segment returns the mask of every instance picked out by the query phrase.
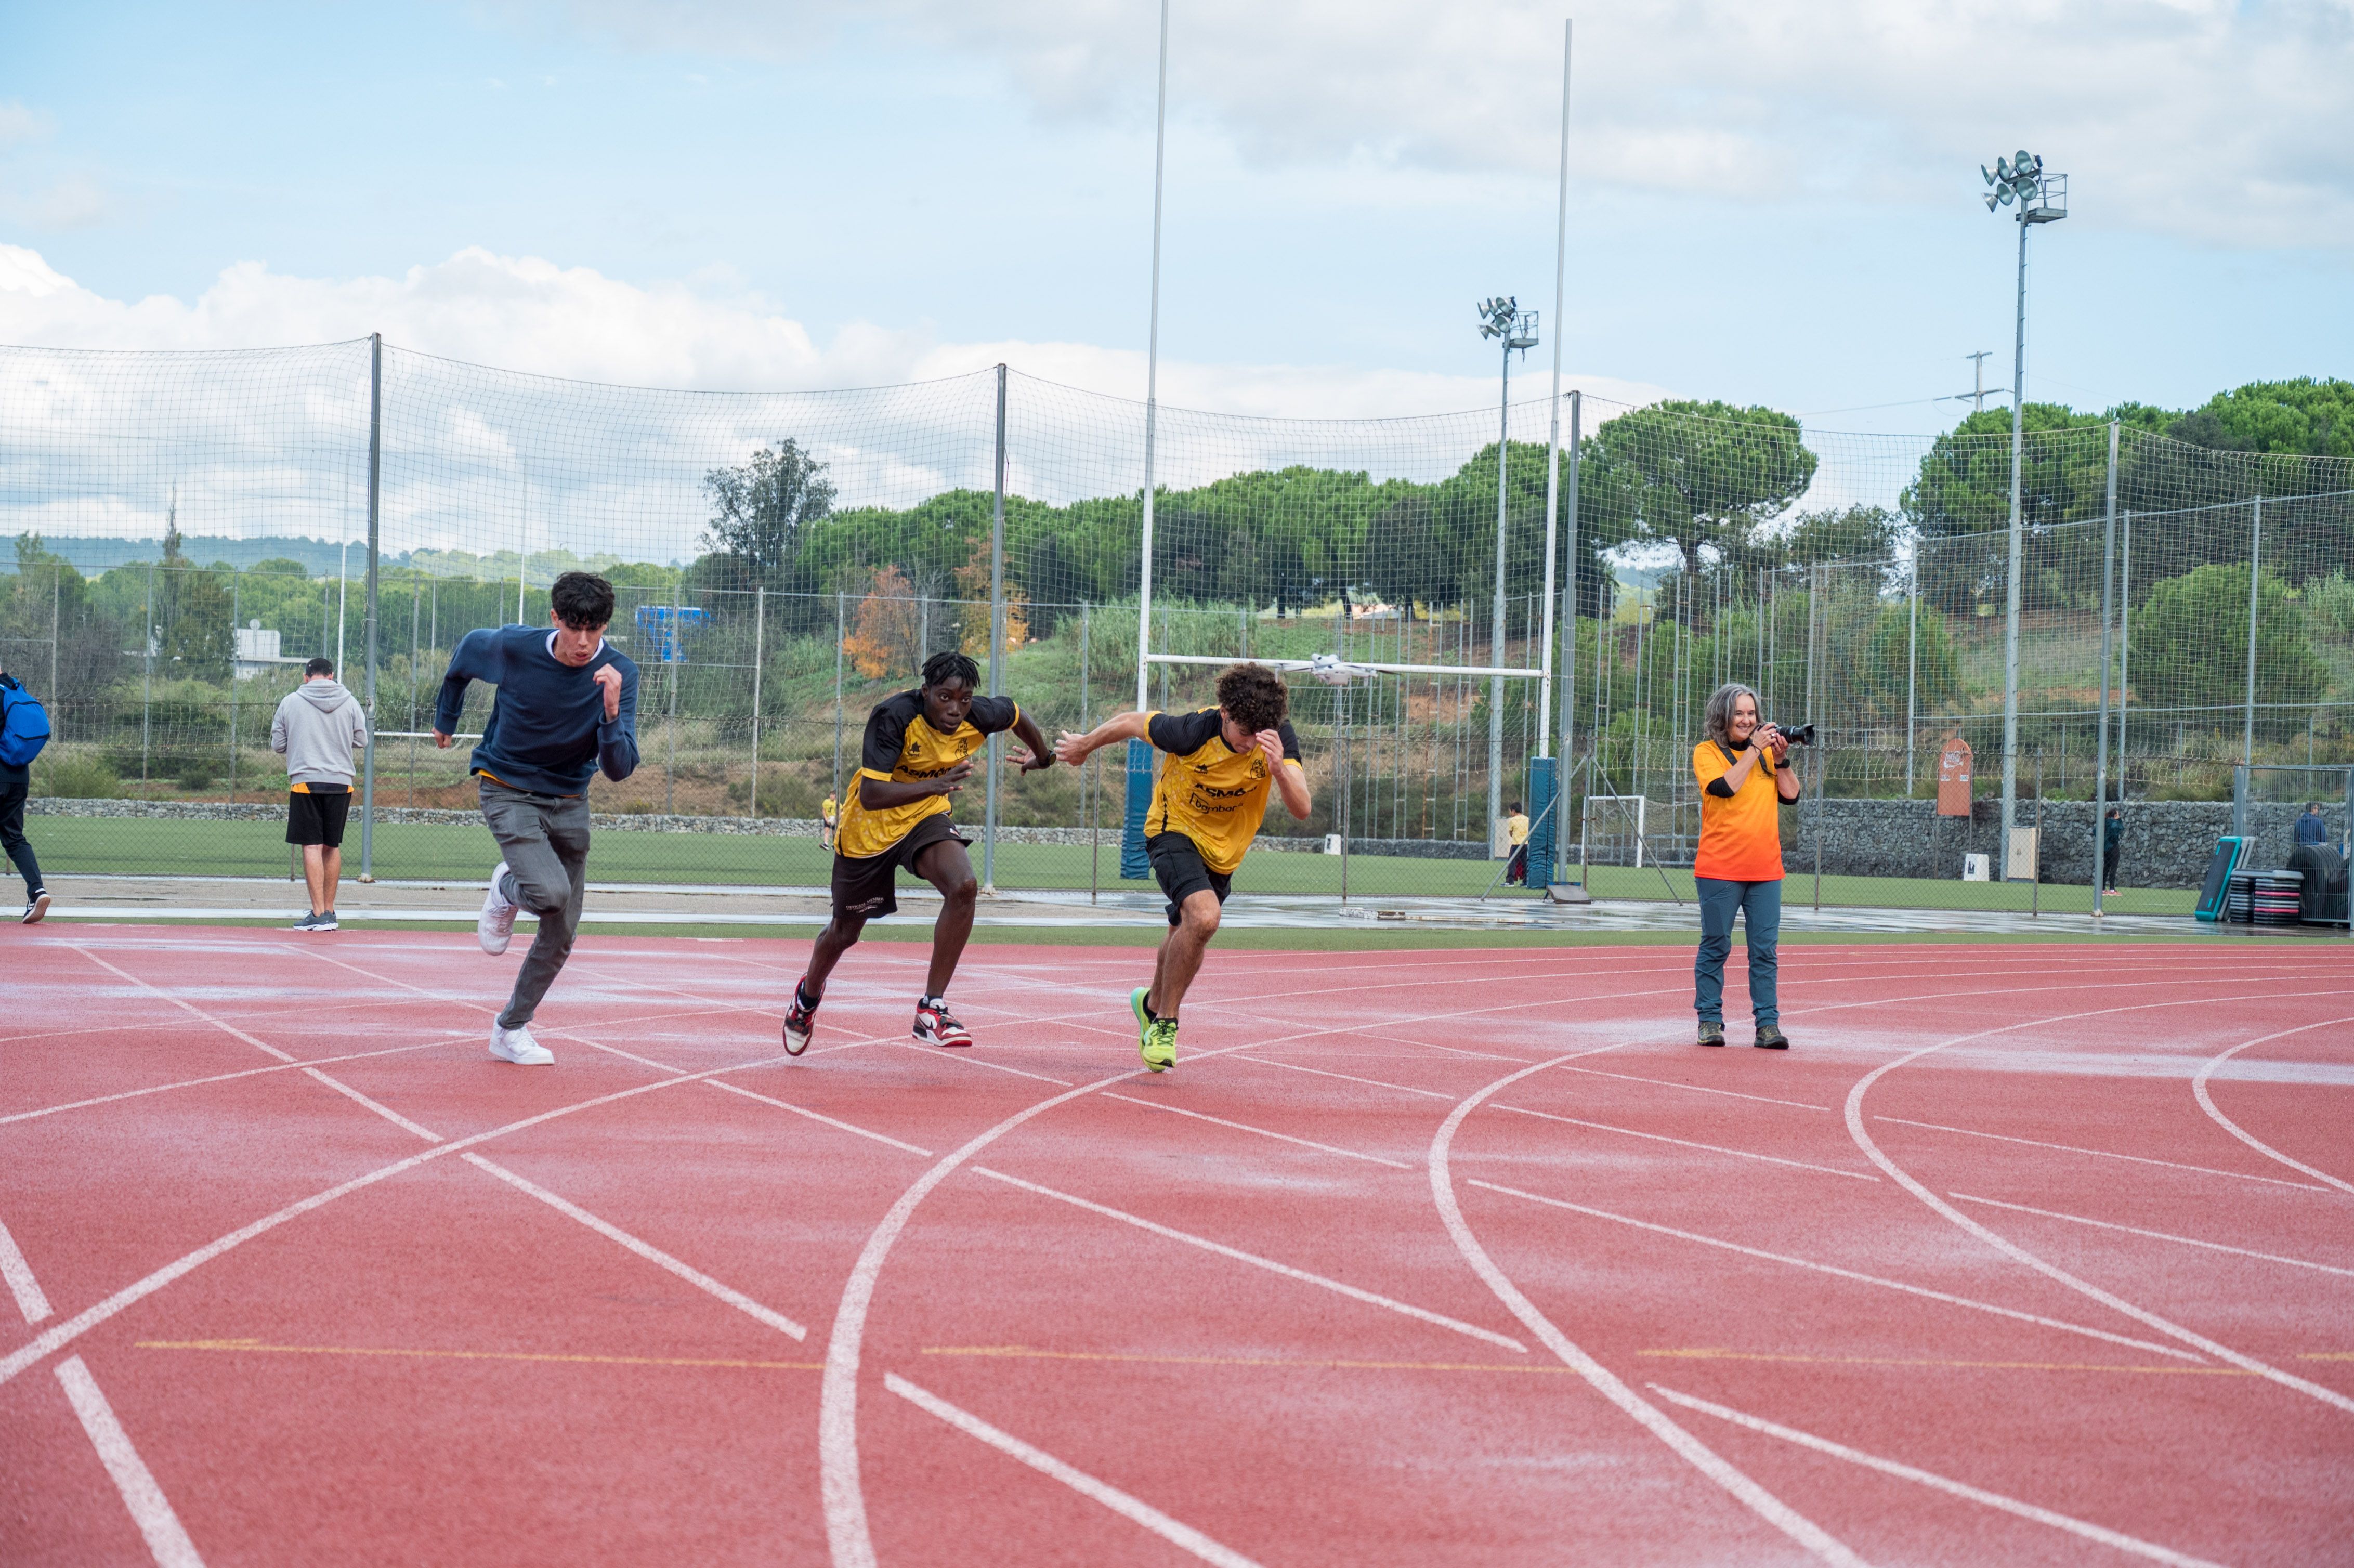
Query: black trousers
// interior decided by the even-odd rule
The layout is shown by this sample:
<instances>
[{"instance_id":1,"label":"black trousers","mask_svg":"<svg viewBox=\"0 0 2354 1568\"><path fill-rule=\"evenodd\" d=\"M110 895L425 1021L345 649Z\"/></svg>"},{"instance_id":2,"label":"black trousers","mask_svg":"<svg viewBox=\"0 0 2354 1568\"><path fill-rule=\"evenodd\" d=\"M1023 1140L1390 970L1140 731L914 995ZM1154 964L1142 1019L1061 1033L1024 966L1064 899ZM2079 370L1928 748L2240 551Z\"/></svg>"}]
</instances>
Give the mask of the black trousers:
<instances>
[{"instance_id":1,"label":"black trousers","mask_svg":"<svg viewBox=\"0 0 2354 1568\"><path fill-rule=\"evenodd\" d=\"M28 903L45 887L35 853L22 829L29 782L0 782L0 843L25 880Z\"/></svg>"}]
</instances>

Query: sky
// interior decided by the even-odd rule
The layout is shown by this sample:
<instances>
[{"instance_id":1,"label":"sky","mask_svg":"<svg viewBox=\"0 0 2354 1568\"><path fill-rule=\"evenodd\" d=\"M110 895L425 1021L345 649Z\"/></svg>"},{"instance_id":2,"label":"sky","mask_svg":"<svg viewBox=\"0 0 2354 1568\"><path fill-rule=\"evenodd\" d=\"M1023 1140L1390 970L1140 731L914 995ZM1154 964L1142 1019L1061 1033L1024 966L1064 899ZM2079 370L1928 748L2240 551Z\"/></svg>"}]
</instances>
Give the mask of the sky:
<instances>
[{"instance_id":1,"label":"sky","mask_svg":"<svg viewBox=\"0 0 2354 1568\"><path fill-rule=\"evenodd\" d=\"M1929 431L1951 425L1982 349L1989 387L2009 384L2017 227L1984 210L1979 164L2024 146L2069 176L2070 217L2032 234L2030 394L2095 408L2124 398L2182 408L2249 380L2354 372L2354 0L2029 0L2005 8L1887 0L1613 0L1579 15L1570 121L1566 334L1553 318L1562 15L1512 0L1173 0L1161 340L1163 401L1235 412L1337 417L1441 412L1493 402L1498 355L1477 334L1476 302L1503 293L1543 313L1545 342L1513 375L1538 392L1561 334L1566 382L1622 401L1671 395L1776 406L1826 429ZM477 363L638 386L779 390L897 383L996 363L1099 391L1143 395L1150 269L1156 9L1148 0L716 0L46 6L0 0L0 343L121 348L250 347L365 335Z\"/></svg>"}]
</instances>

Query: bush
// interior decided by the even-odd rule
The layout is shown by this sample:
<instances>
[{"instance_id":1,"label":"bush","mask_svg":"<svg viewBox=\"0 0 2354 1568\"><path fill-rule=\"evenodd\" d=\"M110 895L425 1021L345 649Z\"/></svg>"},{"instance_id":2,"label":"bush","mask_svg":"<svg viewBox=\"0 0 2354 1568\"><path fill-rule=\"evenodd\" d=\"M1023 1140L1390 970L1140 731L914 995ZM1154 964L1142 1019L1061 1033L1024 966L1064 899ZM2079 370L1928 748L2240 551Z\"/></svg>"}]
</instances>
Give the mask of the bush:
<instances>
[{"instance_id":1,"label":"bush","mask_svg":"<svg viewBox=\"0 0 2354 1568\"><path fill-rule=\"evenodd\" d=\"M110 799L121 794L121 777L100 758L85 756L58 756L51 754L37 759L32 771L32 794L60 799Z\"/></svg>"},{"instance_id":2,"label":"bush","mask_svg":"<svg viewBox=\"0 0 2354 1568\"><path fill-rule=\"evenodd\" d=\"M2308 582L2302 595L2312 620L2323 634L2337 640L2354 641L2354 580L2342 572L2334 572L2327 577Z\"/></svg>"}]
</instances>

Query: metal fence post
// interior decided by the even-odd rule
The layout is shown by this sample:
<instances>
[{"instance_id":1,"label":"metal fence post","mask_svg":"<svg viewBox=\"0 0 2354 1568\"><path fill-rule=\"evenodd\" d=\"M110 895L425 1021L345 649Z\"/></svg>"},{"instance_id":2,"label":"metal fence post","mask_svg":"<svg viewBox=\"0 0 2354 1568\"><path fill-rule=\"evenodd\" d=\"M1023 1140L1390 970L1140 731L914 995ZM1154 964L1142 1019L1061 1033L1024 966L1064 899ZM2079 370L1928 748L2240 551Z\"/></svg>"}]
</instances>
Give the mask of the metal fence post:
<instances>
[{"instance_id":1,"label":"metal fence post","mask_svg":"<svg viewBox=\"0 0 2354 1568\"><path fill-rule=\"evenodd\" d=\"M1557 776L1557 798L1565 795L1573 759L1576 661L1575 632L1578 601L1579 476L1582 400L1581 390L1573 389L1569 395L1570 408L1567 471L1565 476L1565 560L1562 588L1563 605L1560 616L1563 646L1561 661L1559 772ZM1556 853L1548 882L1563 881L1566 867L1566 816L1556 820L1554 841ZM1581 853L1580 885L1584 883L1583 857ZM1582 797L1579 814L1582 823L1585 813ZM1597 655L1601 642L1597 620Z\"/></svg>"},{"instance_id":2,"label":"metal fence post","mask_svg":"<svg viewBox=\"0 0 2354 1568\"><path fill-rule=\"evenodd\" d=\"M1082 765L1081 784L1083 805L1090 837L1090 904L1096 903L1098 897L1100 834L1097 812L1096 786L1098 769L1091 758ZM1091 667L1090 644L1090 605L1083 599L1081 607L1080 654L1080 727L1083 734L1090 728L1089 701Z\"/></svg>"},{"instance_id":3,"label":"metal fence post","mask_svg":"<svg viewBox=\"0 0 2354 1568\"><path fill-rule=\"evenodd\" d=\"M837 589L834 683L835 718L832 793L839 811L843 803L843 649L846 634L845 620L845 595Z\"/></svg>"},{"instance_id":4,"label":"metal fence post","mask_svg":"<svg viewBox=\"0 0 2354 1568\"><path fill-rule=\"evenodd\" d=\"M1915 540L1909 596L1906 756L1905 769L1906 798L1914 797L1915 786L1914 754L1917 725L1916 707L1917 678L1917 635L1920 576L1919 552L1923 545Z\"/></svg>"},{"instance_id":5,"label":"metal fence post","mask_svg":"<svg viewBox=\"0 0 2354 1568\"><path fill-rule=\"evenodd\" d=\"M2040 898L2041 852L2041 832L2043 810L2043 781L2042 753L2039 746L2035 759L2034 777L2036 792L2033 850L2031 859L2031 917L2040 916Z\"/></svg>"},{"instance_id":6,"label":"metal fence post","mask_svg":"<svg viewBox=\"0 0 2354 1568\"><path fill-rule=\"evenodd\" d=\"M377 694L376 688L379 619L381 418L381 334L370 334L370 414L367 496L367 545L365 619L366 694L365 699L367 736L363 757L363 769L360 882L373 883L372 848Z\"/></svg>"},{"instance_id":7,"label":"metal fence post","mask_svg":"<svg viewBox=\"0 0 2354 1568\"><path fill-rule=\"evenodd\" d=\"M749 799L749 815L756 821L760 814L758 792L759 758L758 751L761 691L764 659L765 606L765 584L756 588L755 651L752 697Z\"/></svg>"},{"instance_id":8,"label":"metal fence post","mask_svg":"<svg viewBox=\"0 0 2354 1568\"><path fill-rule=\"evenodd\" d=\"M2253 500L2250 555L2250 581L2246 665L2246 691L2243 730L2243 767L2253 765L2253 747L2257 656L2261 547L2262 496L2260 492Z\"/></svg>"},{"instance_id":9,"label":"metal fence post","mask_svg":"<svg viewBox=\"0 0 2354 1568\"><path fill-rule=\"evenodd\" d=\"M231 659L229 694L229 718L228 780L229 803L235 804L237 789L239 726L239 709L236 664L236 639L240 611L240 575L232 568Z\"/></svg>"},{"instance_id":10,"label":"metal fence post","mask_svg":"<svg viewBox=\"0 0 2354 1568\"><path fill-rule=\"evenodd\" d=\"M2113 420L2109 424L2102 589L2099 702L2099 736L2096 750L2096 775L2093 828L2093 913L2095 917L2104 916L2106 857L2105 821L2106 810L2110 692L2112 662L2112 588L2115 575L2115 509L2119 424Z\"/></svg>"},{"instance_id":11,"label":"metal fence post","mask_svg":"<svg viewBox=\"0 0 2354 1568\"><path fill-rule=\"evenodd\" d=\"M149 781L153 670L157 630L154 619L154 564L149 563L146 574L145 614L143 628L143 681L141 777L143 785Z\"/></svg>"},{"instance_id":12,"label":"metal fence post","mask_svg":"<svg viewBox=\"0 0 2354 1568\"><path fill-rule=\"evenodd\" d=\"M668 699L667 703L664 815L675 814L674 791L679 688L684 664L683 584L684 574L684 567L673 580L673 607L662 652L668 663Z\"/></svg>"},{"instance_id":13,"label":"metal fence post","mask_svg":"<svg viewBox=\"0 0 2354 1568\"><path fill-rule=\"evenodd\" d=\"M1003 540L1007 445L1006 440L1007 366L1001 363L996 368L995 438L991 573L991 618L989 667L990 695L1002 696L1006 631L1003 589ZM993 872L999 813L999 775L1002 756L1002 735L991 734L987 742L985 792L985 816L981 882L982 891L994 894Z\"/></svg>"}]
</instances>

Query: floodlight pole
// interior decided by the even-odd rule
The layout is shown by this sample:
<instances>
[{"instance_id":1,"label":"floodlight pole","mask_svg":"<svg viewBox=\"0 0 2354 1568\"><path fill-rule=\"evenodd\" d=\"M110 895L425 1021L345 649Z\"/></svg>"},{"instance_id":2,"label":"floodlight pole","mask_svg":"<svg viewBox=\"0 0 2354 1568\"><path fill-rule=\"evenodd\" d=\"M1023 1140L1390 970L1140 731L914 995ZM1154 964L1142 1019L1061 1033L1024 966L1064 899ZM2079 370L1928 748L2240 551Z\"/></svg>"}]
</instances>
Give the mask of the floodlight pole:
<instances>
[{"instance_id":1,"label":"floodlight pole","mask_svg":"<svg viewBox=\"0 0 2354 1568\"><path fill-rule=\"evenodd\" d=\"M1503 347L1499 450L1499 478L1496 526L1496 547L1491 632L1491 664L1500 668L1505 662L1506 624L1507 480L1509 440L1509 366L1516 334L1508 323L1500 337ZM1491 677L1490 744L1489 747L1487 835L1492 844L1496 825L1502 818L1502 728L1503 677Z\"/></svg>"},{"instance_id":2,"label":"floodlight pole","mask_svg":"<svg viewBox=\"0 0 2354 1568\"><path fill-rule=\"evenodd\" d=\"M2029 228L2026 205L2022 199L2020 211L2013 397L2012 443L2009 486L2003 700L2003 747L1999 813L2002 880L2009 880L2009 848L2016 818L2019 651L2023 545L2022 505L2023 390L2027 290L2026 266Z\"/></svg>"},{"instance_id":3,"label":"floodlight pole","mask_svg":"<svg viewBox=\"0 0 2354 1568\"><path fill-rule=\"evenodd\" d=\"M2104 916L2103 893L2107 879L2105 829L2113 644L2112 593L2116 537L2116 489L2119 425L2114 419L2109 424L2104 541L2104 567L2101 597L2101 672L2099 684L2099 737L2097 747L2095 801L2094 815L2094 864L2093 915Z\"/></svg>"},{"instance_id":4,"label":"floodlight pole","mask_svg":"<svg viewBox=\"0 0 2354 1568\"><path fill-rule=\"evenodd\" d=\"M1561 388L1565 278L1566 211L1572 21L1565 18L1561 150L1557 202L1556 284L1546 482L1545 555L1537 756L1552 758L1552 698L1554 677L1554 641L1561 422ZM1564 781L1555 770L1555 800L1559 799ZM1554 842L1560 840L1559 821L1555 821ZM1563 621L1574 628L1574 616Z\"/></svg>"},{"instance_id":5,"label":"floodlight pole","mask_svg":"<svg viewBox=\"0 0 2354 1568\"><path fill-rule=\"evenodd\" d=\"M367 721L367 736L363 757L361 882L374 882L372 866L379 593L381 435L381 334L370 334L368 463L366 512L367 530L365 706Z\"/></svg>"},{"instance_id":6,"label":"floodlight pole","mask_svg":"<svg viewBox=\"0 0 2354 1568\"><path fill-rule=\"evenodd\" d=\"M1156 141L1150 293L1148 351L1148 394L1146 403L1136 708L1147 709L1155 511L1154 475L1157 416L1157 357L1165 154L1165 122L1170 0L1161 0L1156 117Z\"/></svg>"}]
</instances>

